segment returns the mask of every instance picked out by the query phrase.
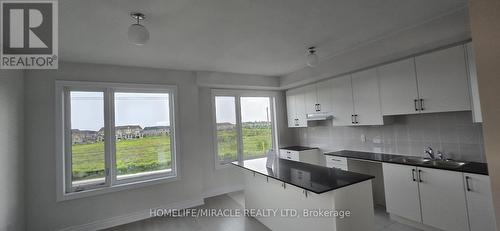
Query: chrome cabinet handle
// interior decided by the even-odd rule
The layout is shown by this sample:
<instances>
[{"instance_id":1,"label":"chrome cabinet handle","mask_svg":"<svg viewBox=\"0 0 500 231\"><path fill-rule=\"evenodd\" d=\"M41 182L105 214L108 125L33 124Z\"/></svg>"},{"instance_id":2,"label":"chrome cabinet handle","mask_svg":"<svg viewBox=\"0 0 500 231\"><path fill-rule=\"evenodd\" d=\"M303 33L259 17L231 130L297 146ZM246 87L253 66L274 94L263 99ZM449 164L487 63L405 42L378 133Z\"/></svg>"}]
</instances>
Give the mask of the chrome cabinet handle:
<instances>
[{"instance_id":1,"label":"chrome cabinet handle","mask_svg":"<svg viewBox=\"0 0 500 231\"><path fill-rule=\"evenodd\" d=\"M351 121L353 125L355 123L354 119L354 115L351 115Z\"/></svg>"},{"instance_id":2,"label":"chrome cabinet handle","mask_svg":"<svg viewBox=\"0 0 500 231\"><path fill-rule=\"evenodd\" d=\"M469 184L470 177L468 176L465 177L466 186L466 190L470 192L471 191L472 191Z\"/></svg>"},{"instance_id":3,"label":"chrome cabinet handle","mask_svg":"<svg viewBox=\"0 0 500 231\"><path fill-rule=\"evenodd\" d=\"M356 113L354 116L354 123L357 124L359 123L357 119L358 117L358 116Z\"/></svg>"},{"instance_id":4,"label":"chrome cabinet handle","mask_svg":"<svg viewBox=\"0 0 500 231\"><path fill-rule=\"evenodd\" d=\"M318 110L319 113L321 110L321 104L317 104Z\"/></svg>"},{"instance_id":5,"label":"chrome cabinet handle","mask_svg":"<svg viewBox=\"0 0 500 231\"><path fill-rule=\"evenodd\" d=\"M412 170L412 180L415 182L416 181L415 176L415 171L417 170L413 169Z\"/></svg>"},{"instance_id":6,"label":"chrome cabinet handle","mask_svg":"<svg viewBox=\"0 0 500 231\"><path fill-rule=\"evenodd\" d=\"M419 182L423 182L421 174L422 172L422 170L418 170L418 176Z\"/></svg>"},{"instance_id":7,"label":"chrome cabinet handle","mask_svg":"<svg viewBox=\"0 0 500 231\"><path fill-rule=\"evenodd\" d=\"M414 105L415 111L419 111L418 104L418 99L414 99Z\"/></svg>"},{"instance_id":8,"label":"chrome cabinet handle","mask_svg":"<svg viewBox=\"0 0 500 231\"><path fill-rule=\"evenodd\" d=\"M425 110L424 105L424 99L421 98L420 101L420 110L423 111Z\"/></svg>"}]
</instances>

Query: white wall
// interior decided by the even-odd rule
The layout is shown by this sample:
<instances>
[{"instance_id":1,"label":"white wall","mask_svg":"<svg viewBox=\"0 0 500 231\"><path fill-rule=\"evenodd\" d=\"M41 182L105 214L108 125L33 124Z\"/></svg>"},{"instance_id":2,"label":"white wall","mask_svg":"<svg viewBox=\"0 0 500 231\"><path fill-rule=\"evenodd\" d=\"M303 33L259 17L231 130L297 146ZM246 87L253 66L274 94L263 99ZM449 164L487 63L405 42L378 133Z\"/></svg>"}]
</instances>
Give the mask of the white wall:
<instances>
[{"instance_id":1,"label":"white wall","mask_svg":"<svg viewBox=\"0 0 500 231\"><path fill-rule=\"evenodd\" d=\"M241 180L238 169L229 168L215 171L214 161L209 88L199 88L196 83L197 77L195 72L120 66L70 63L60 63L59 70L35 70L27 71L25 77L25 95L26 181L27 225L29 230L55 230L128 214L157 207L167 206L174 203L199 199L206 195L210 196L241 187ZM56 186L54 116L54 88L55 80L103 81L108 82L166 84L177 85L180 123L177 131L180 133L180 150L178 154L181 162L181 180L175 182L62 202L56 202ZM281 128L286 130L279 133L287 135L285 123ZM279 108L283 117L285 108Z\"/></svg>"},{"instance_id":2,"label":"white wall","mask_svg":"<svg viewBox=\"0 0 500 231\"><path fill-rule=\"evenodd\" d=\"M257 89L272 90L279 89L280 85L280 78L275 76L268 76L252 75L244 74L226 73L220 72L198 71L197 74L197 84L202 87L221 88L227 88L250 89Z\"/></svg>"},{"instance_id":3,"label":"white wall","mask_svg":"<svg viewBox=\"0 0 500 231\"><path fill-rule=\"evenodd\" d=\"M23 173L23 147L22 143L23 121L23 71L0 70L0 75L0 170L0 230L4 231L13 231L24 230L24 191L23 184L24 180Z\"/></svg>"}]
</instances>

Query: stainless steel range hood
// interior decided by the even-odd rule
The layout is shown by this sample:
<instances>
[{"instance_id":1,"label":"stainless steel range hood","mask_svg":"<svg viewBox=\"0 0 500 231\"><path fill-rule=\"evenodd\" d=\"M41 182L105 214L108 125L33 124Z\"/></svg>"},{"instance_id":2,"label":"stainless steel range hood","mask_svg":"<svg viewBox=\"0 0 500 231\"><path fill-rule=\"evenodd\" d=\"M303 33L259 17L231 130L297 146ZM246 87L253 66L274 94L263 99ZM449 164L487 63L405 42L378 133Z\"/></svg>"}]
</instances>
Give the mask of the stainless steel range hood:
<instances>
[{"instance_id":1,"label":"stainless steel range hood","mask_svg":"<svg viewBox=\"0 0 500 231\"><path fill-rule=\"evenodd\" d=\"M326 113L316 113L308 114L306 115L307 121L315 121L328 120L333 119L333 115L330 113L324 112Z\"/></svg>"}]
</instances>

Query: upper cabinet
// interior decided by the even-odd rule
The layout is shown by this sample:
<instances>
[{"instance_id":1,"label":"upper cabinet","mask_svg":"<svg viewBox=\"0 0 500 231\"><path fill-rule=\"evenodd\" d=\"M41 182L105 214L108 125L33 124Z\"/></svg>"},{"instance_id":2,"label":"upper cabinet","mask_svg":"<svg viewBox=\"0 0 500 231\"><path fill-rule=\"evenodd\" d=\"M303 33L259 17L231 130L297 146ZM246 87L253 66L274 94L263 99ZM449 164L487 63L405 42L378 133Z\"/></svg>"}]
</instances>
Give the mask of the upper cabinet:
<instances>
[{"instance_id":1,"label":"upper cabinet","mask_svg":"<svg viewBox=\"0 0 500 231\"><path fill-rule=\"evenodd\" d=\"M335 126L346 126L353 125L354 119L353 121L354 110L352 89L351 75L339 77L331 80L331 92L332 96L331 101L333 118L331 123Z\"/></svg>"},{"instance_id":2,"label":"upper cabinet","mask_svg":"<svg viewBox=\"0 0 500 231\"><path fill-rule=\"evenodd\" d=\"M287 113L288 127L307 127L306 115L306 111L305 88L298 88L296 89L288 90L286 93Z\"/></svg>"},{"instance_id":3,"label":"upper cabinet","mask_svg":"<svg viewBox=\"0 0 500 231\"><path fill-rule=\"evenodd\" d=\"M482 122L474 59L472 48L470 44L457 46L417 56L374 68L335 78L300 88L287 91L287 101L290 127L303 127L307 126L306 114L320 113L324 112L333 115L332 125L337 126L376 125L383 125L383 115L394 115L462 111L471 110L472 101L475 122Z\"/></svg>"},{"instance_id":4,"label":"upper cabinet","mask_svg":"<svg viewBox=\"0 0 500 231\"><path fill-rule=\"evenodd\" d=\"M471 109L469 93L469 85L464 46L458 46L437 51L378 67L380 78L381 89L382 115L392 115L441 112L462 111Z\"/></svg>"},{"instance_id":5,"label":"upper cabinet","mask_svg":"<svg viewBox=\"0 0 500 231\"><path fill-rule=\"evenodd\" d=\"M331 92L331 81L325 81L320 83L309 85L304 87L305 95L306 109L306 113L309 114L325 112L331 112L331 97L332 99Z\"/></svg>"},{"instance_id":6,"label":"upper cabinet","mask_svg":"<svg viewBox=\"0 0 500 231\"><path fill-rule=\"evenodd\" d=\"M414 59L413 58L400 61L379 67L381 101L382 103L382 111L383 115L395 115L419 113L418 105L419 103L418 98L419 98L417 90L417 82L415 70Z\"/></svg>"},{"instance_id":7,"label":"upper cabinet","mask_svg":"<svg viewBox=\"0 0 500 231\"><path fill-rule=\"evenodd\" d=\"M459 111L470 110L469 87L468 88L467 73L464 46L454 47L422 55L415 58L416 71L419 97L419 109L424 113Z\"/></svg>"},{"instance_id":8,"label":"upper cabinet","mask_svg":"<svg viewBox=\"0 0 500 231\"><path fill-rule=\"evenodd\" d=\"M472 43L468 43L466 46L467 55L468 71L470 86L471 98L473 117L473 121L477 123L479 123L483 122L482 118L482 114L481 110L479 93L477 76L475 59L474 52L472 45Z\"/></svg>"},{"instance_id":9,"label":"upper cabinet","mask_svg":"<svg viewBox=\"0 0 500 231\"><path fill-rule=\"evenodd\" d=\"M351 74L352 81L354 113L354 125L383 125L383 119L381 111L381 107L379 85L377 73L377 70L374 68Z\"/></svg>"}]
</instances>

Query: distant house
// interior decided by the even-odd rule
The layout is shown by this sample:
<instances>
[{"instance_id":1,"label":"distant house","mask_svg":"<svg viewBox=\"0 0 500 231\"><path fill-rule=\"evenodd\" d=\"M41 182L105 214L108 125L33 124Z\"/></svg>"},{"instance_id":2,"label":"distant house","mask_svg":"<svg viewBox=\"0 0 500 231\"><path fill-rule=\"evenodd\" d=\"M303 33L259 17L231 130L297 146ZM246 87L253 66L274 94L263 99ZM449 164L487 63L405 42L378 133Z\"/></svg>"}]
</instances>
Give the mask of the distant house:
<instances>
[{"instance_id":1,"label":"distant house","mask_svg":"<svg viewBox=\"0 0 500 231\"><path fill-rule=\"evenodd\" d=\"M166 135L170 135L170 127L168 126L152 126L150 127L145 127L142 132L143 136L157 136Z\"/></svg>"},{"instance_id":2,"label":"distant house","mask_svg":"<svg viewBox=\"0 0 500 231\"><path fill-rule=\"evenodd\" d=\"M231 123L226 122L224 123L217 123L217 130L231 130L235 128L235 124L231 124Z\"/></svg>"},{"instance_id":3,"label":"distant house","mask_svg":"<svg viewBox=\"0 0 500 231\"><path fill-rule=\"evenodd\" d=\"M127 125L125 126L116 126L115 129L115 134L116 140L124 140L129 139L142 138L143 136L141 127L137 125Z\"/></svg>"},{"instance_id":4,"label":"distant house","mask_svg":"<svg viewBox=\"0 0 500 231\"><path fill-rule=\"evenodd\" d=\"M98 132L89 130L85 130L73 129L71 131L72 139L72 143L75 144L80 144L95 143L97 140L98 142Z\"/></svg>"}]
</instances>

